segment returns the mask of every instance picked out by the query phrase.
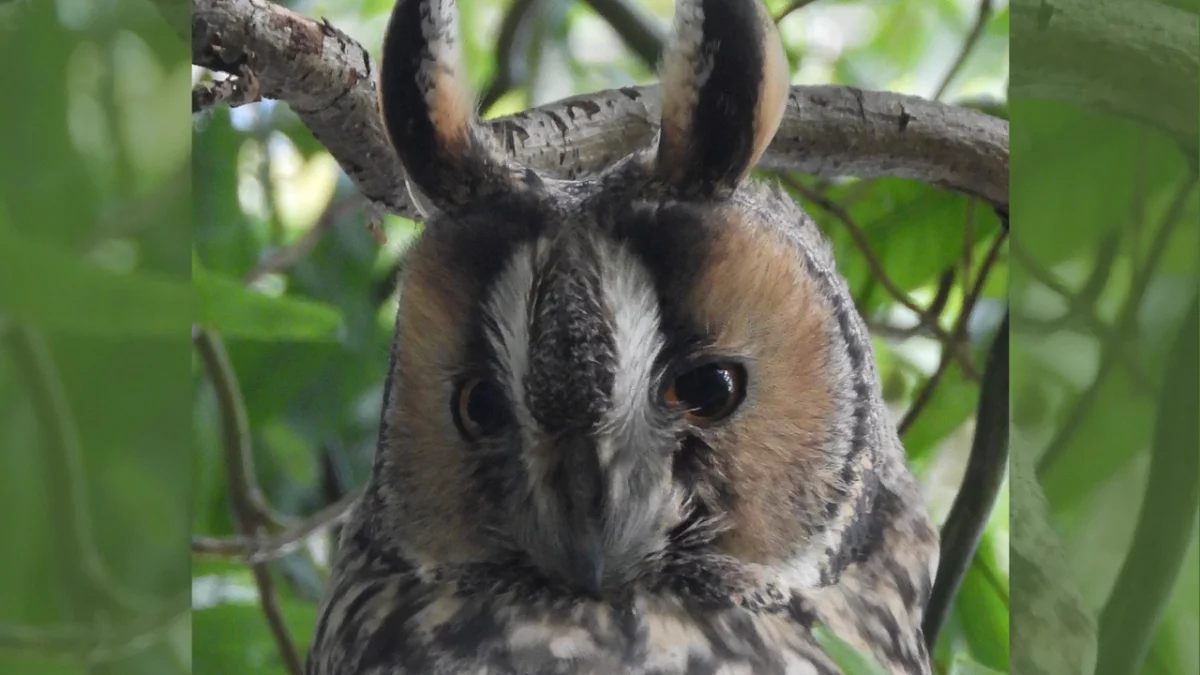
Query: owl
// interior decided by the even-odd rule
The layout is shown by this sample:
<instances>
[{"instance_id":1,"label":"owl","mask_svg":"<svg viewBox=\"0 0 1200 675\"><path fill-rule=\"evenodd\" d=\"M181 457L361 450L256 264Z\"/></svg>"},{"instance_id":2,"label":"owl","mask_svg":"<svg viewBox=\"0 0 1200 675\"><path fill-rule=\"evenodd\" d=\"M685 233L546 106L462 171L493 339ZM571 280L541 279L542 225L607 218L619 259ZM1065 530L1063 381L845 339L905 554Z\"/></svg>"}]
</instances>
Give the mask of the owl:
<instances>
[{"instance_id":1,"label":"owl","mask_svg":"<svg viewBox=\"0 0 1200 675\"><path fill-rule=\"evenodd\" d=\"M378 104L416 200L431 211L403 266L395 332L387 370L378 445L369 481L343 531L306 665L308 675L571 675L796 674L840 672L812 636L818 623L895 674L931 672L920 626L937 560L938 540L884 404L870 339L819 229L782 190L748 176L778 129L789 93L788 63L771 19L759 0L677 0L672 39L661 64L661 128L653 143L592 176L563 181L514 164L490 149L464 82L453 0L398 0L382 46Z\"/></svg>"}]
</instances>

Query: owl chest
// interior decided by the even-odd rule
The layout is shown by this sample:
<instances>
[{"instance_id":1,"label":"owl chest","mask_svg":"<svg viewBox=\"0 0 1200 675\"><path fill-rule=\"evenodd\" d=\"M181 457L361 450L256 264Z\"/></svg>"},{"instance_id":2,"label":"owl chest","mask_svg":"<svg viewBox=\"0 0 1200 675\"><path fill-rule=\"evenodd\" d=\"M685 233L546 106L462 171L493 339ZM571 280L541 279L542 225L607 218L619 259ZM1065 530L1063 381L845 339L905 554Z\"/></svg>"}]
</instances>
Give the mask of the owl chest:
<instances>
[{"instance_id":1,"label":"owl chest","mask_svg":"<svg viewBox=\"0 0 1200 675\"><path fill-rule=\"evenodd\" d=\"M726 675L820 675L838 672L814 644L808 630L785 613L755 614L742 610L690 612L670 603L639 601L623 609L593 603L562 607L534 607L446 598L434 601L416 614L408 625L409 634L393 636L398 644L410 645L383 673L474 673L480 675L610 675L614 673L669 675L699 674Z\"/></svg>"}]
</instances>

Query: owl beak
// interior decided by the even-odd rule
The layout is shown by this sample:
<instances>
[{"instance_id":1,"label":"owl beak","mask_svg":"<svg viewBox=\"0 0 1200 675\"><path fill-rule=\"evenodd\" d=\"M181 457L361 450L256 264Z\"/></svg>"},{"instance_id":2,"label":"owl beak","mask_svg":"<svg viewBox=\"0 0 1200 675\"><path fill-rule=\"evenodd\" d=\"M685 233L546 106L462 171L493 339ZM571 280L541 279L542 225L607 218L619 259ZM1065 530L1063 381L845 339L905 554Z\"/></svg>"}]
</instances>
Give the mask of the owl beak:
<instances>
[{"instance_id":1,"label":"owl beak","mask_svg":"<svg viewBox=\"0 0 1200 675\"><path fill-rule=\"evenodd\" d=\"M564 504L569 530L563 533L569 558L565 567L571 584L594 597L598 597L603 586L606 554L603 535L604 483L594 441L583 434L574 435L569 439L565 439L562 448L564 459Z\"/></svg>"},{"instance_id":2,"label":"owl beak","mask_svg":"<svg viewBox=\"0 0 1200 675\"><path fill-rule=\"evenodd\" d=\"M578 588L594 598L599 598L603 586L604 572L604 555L601 536L597 524L593 524L591 530L583 534L578 538L574 564L571 569L573 578L572 583Z\"/></svg>"}]
</instances>

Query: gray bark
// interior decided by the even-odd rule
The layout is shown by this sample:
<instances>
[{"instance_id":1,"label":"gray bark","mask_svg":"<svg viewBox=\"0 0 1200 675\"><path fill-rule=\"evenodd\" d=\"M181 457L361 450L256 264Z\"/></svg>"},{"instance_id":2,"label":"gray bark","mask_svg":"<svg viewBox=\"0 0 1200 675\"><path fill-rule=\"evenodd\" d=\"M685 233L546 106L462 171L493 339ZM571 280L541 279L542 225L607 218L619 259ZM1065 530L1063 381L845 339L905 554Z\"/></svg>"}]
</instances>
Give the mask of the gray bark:
<instances>
[{"instance_id":1,"label":"gray bark","mask_svg":"<svg viewBox=\"0 0 1200 675\"><path fill-rule=\"evenodd\" d=\"M246 68L256 76L261 97L286 102L334 157L365 196L378 207L401 216L420 220L403 179L404 172L384 133L376 104L377 65L364 47L327 22L309 19L265 0L194 0L192 47L194 65L238 76ZM1006 210L1008 202L1008 122L984 113L904 95L832 86L797 86L792 89L780 129L758 168L824 176L905 177L975 196ZM573 178L592 173L632 151L653 143L658 127L659 106L656 86L617 89L574 97L484 123L489 141L513 161L557 178Z\"/></svg>"}]
</instances>

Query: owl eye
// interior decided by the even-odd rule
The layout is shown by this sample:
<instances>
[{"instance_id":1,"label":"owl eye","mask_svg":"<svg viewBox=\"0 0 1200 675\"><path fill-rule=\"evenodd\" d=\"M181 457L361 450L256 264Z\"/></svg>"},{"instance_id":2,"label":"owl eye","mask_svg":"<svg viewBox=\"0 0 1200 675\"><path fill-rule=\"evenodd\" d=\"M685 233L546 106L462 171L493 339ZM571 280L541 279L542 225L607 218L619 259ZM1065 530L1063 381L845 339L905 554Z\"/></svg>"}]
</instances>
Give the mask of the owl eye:
<instances>
[{"instance_id":1,"label":"owl eye","mask_svg":"<svg viewBox=\"0 0 1200 675\"><path fill-rule=\"evenodd\" d=\"M689 421L698 425L711 424L727 418L744 400L746 376L744 368L738 364L726 362L717 362L701 365L678 376L664 394L664 401L669 407L679 410L686 410Z\"/></svg>"},{"instance_id":2,"label":"owl eye","mask_svg":"<svg viewBox=\"0 0 1200 675\"><path fill-rule=\"evenodd\" d=\"M501 387L492 380L476 377L463 382L457 390L453 400L454 419L460 433L469 440L474 441L497 434L509 423L511 418L507 400Z\"/></svg>"}]
</instances>

